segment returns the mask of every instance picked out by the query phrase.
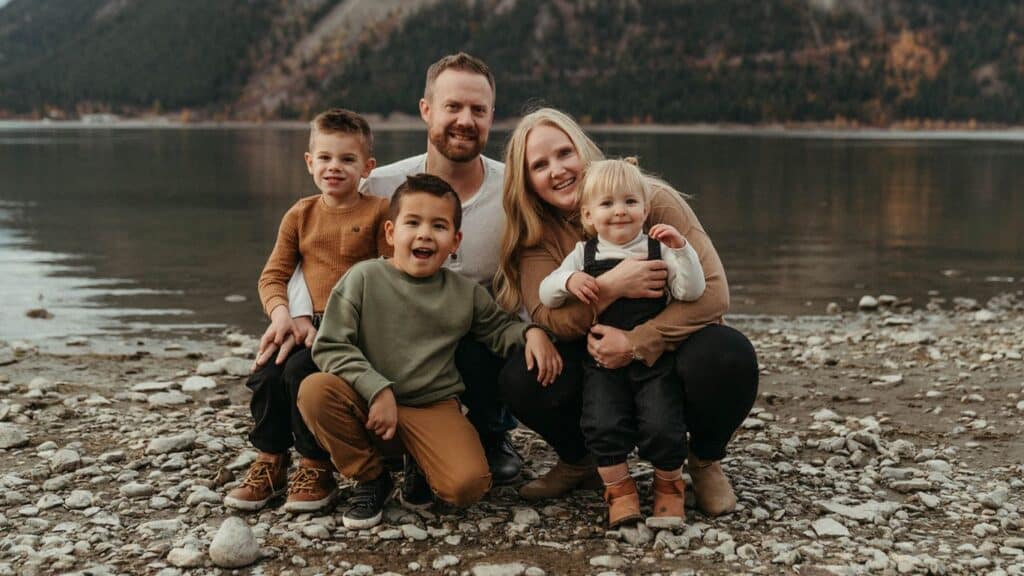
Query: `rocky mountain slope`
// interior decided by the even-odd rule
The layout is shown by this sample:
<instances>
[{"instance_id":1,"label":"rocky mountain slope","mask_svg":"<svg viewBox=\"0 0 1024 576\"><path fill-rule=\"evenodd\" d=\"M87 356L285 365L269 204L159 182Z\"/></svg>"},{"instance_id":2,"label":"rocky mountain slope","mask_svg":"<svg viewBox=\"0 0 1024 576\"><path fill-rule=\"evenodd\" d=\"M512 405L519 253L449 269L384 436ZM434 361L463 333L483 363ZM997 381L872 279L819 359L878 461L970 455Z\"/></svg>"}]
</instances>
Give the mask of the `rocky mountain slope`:
<instances>
[{"instance_id":1,"label":"rocky mountain slope","mask_svg":"<svg viewBox=\"0 0 1024 576\"><path fill-rule=\"evenodd\" d=\"M1015 123L1024 116L1024 4L1016 1L967 3L950 0L613 0L602 2L582 0L230 0L216 3L122 0L14 0L0 10L0 115L38 116L104 111L134 114L185 110L197 117L252 119L308 117L314 109L337 104L375 113L414 113L426 66L444 53L464 49L487 59L499 78L499 116L513 116L539 102L565 107L585 120L631 122L714 122L847 121L877 124L919 119Z\"/></svg>"}]
</instances>

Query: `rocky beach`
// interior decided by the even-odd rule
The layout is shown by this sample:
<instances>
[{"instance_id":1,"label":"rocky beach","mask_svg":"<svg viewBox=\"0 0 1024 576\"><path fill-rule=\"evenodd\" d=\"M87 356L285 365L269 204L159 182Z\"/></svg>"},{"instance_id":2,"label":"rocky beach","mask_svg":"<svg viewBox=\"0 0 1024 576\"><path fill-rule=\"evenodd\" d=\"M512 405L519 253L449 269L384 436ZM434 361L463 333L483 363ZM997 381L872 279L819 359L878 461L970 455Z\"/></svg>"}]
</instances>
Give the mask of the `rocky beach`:
<instances>
[{"instance_id":1,"label":"rocky beach","mask_svg":"<svg viewBox=\"0 0 1024 576\"><path fill-rule=\"evenodd\" d=\"M438 505L424 513L389 503L383 524L369 531L348 531L340 521L349 485L328 514L295 516L282 512L279 501L260 513L240 514L221 506L222 494L243 475L254 454L248 445L248 391L243 384L257 344L253 336L234 333L196 335L194 346L183 347L145 339L130 353L99 353L85 337L65 342L67 353L43 349L27 342L0 342L0 574L331 574L354 576L393 574L497 575L588 574L1024 574L1024 390L1024 291L1012 291L986 301L956 298L914 302L891 296L865 297L855 311L830 305L826 315L798 317L746 316L729 319L754 341L762 370L757 403L735 438L724 464L741 501L733 514L711 519L689 507L685 524L672 529L630 528L605 531L599 494L581 491L563 500L534 504L517 499L515 486L496 487L481 503L462 511ZM533 433L519 429L513 438L527 462L525 477L543 474L556 457ZM632 467L643 494L649 492L652 470L638 462Z\"/></svg>"}]
</instances>

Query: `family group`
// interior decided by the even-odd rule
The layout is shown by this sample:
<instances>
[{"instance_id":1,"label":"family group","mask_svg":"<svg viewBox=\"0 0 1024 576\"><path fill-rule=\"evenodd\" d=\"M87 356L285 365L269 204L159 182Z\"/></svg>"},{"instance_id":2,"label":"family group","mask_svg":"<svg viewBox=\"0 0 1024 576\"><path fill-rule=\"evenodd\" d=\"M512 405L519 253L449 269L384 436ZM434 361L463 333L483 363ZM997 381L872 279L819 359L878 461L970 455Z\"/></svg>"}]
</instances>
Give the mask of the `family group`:
<instances>
[{"instance_id":1,"label":"family group","mask_svg":"<svg viewBox=\"0 0 1024 576\"><path fill-rule=\"evenodd\" d=\"M482 155L494 118L496 92L494 74L482 60L461 52L443 57L429 67L419 109L428 131L426 153L377 168L370 125L359 114L339 108L325 111L312 120L305 164L319 193L299 200L283 217L277 239L259 281L260 300L271 319L249 380L253 425L249 439L259 453L242 481L224 497L225 506L257 511L284 492L286 511L313 512L331 505L337 493L336 473L356 482L342 515L345 527L359 529L376 526L396 486L391 473L401 473L400 499L406 507L429 507L438 499L455 506L472 505L494 485L518 482L523 462L508 435L519 424L533 430L557 453L559 461L549 472L518 487L524 500L558 498L575 489L603 489L610 527L643 520L670 525L684 518L685 465L698 509L713 516L733 509L737 498L719 462L757 394L758 368L754 348L742 334L722 322L730 301L726 277L717 251L683 195L666 182L640 170L635 158L607 159L571 116L548 107L525 114L506 141L503 163ZM627 463L634 450L654 467L651 496L642 499ZM290 475L292 447L300 456Z\"/></svg>"}]
</instances>

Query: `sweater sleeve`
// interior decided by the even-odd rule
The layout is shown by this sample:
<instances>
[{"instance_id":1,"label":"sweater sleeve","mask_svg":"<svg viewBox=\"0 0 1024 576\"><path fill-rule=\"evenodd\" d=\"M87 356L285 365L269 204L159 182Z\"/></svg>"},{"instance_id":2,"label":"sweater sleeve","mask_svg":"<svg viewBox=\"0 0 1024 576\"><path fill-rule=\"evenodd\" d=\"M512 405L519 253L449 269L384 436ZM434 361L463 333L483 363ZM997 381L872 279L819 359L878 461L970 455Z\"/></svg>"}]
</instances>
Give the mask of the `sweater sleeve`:
<instances>
[{"instance_id":1,"label":"sweater sleeve","mask_svg":"<svg viewBox=\"0 0 1024 576\"><path fill-rule=\"evenodd\" d=\"M661 245L662 257L666 263L668 274L667 280L672 298L683 301L695 301L703 294L706 285L702 268L697 254L690 243L686 242L685 246L680 249L673 249L663 244Z\"/></svg>"},{"instance_id":2,"label":"sweater sleeve","mask_svg":"<svg viewBox=\"0 0 1024 576\"><path fill-rule=\"evenodd\" d=\"M288 282L300 260L298 221L299 217L298 203L283 216L279 229L278 235L273 249L259 278L258 289L265 313L269 315L279 305L288 305Z\"/></svg>"},{"instance_id":3,"label":"sweater sleeve","mask_svg":"<svg viewBox=\"0 0 1024 576\"><path fill-rule=\"evenodd\" d=\"M361 295L363 291L363 276L357 271L350 271L334 289L329 297L322 322L312 350L313 360L320 370L336 375L354 388L370 404L376 394L393 383L374 369L358 346L361 315Z\"/></svg>"},{"instance_id":4,"label":"sweater sleeve","mask_svg":"<svg viewBox=\"0 0 1024 576\"><path fill-rule=\"evenodd\" d=\"M525 343L525 332L534 325L519 321L512 315L497 305L493 298L483 286L474 283L473 294L473 320L470 330L470 335L501 357L506 357L513 347Z\"/></svg>"},{"instance_id":5,"label":"sweater sleeve","mask_svg":"<svg viewBox=\"0 0 1024 576\"><path fill-rule=\"evenodd\" d=\"M539 286L543 279L558 268L562 259L552 252L552 246L543 241L540 245L524 249L520 257L519 267L521 292L524 305L532 321L546 328L559 340L569 341L576 340L586 335L595 319L595 312L592 307L577 300L568 300L559 309L546 306L540 301Z\"/></svg>"},{"instance_id":6,"label":"sweater sleeve","mask_svg":"<svg viewBox=\"0 0 1024 576\"><path fill-rule=\"evenodd\" d=\"M393 257L393 247L388 243L386 239L385 222L388 221L389 201L383 200L379 203L377 215L375 219L376 231L377 255L389 258Z\"/></svg>"},{"instance_id":7,"label":"sweater sleeve","mask_svg":"<svg viewBox=\"0 0 1024 576\"><path fill-rule=\"evenodd\" d=\"M628 332L627 336L635 351L646 365L651 366L666 349L673 348L688 336L708 324L722 323L722 317L729 307L729 293L724 269L715 248L690 207L670 189L656 188L650 199L651 209L647 224L667 223L674 226L685 236L697 255L703 269L705 284L705 291L697 300L690 302L674 300L654 318Z\"/></svg>"},{"instance_id":8,"label":"sweater sleeve","mask_svg":"<svg viewBox=\"0 0 1024 576\"><path fill-rule=\"evenodd\" d=\"M541 303L550 308L557 308L562 306L570 294L566 286L569 279L574 273L582 271L583 267L583 249L584 243L580 242L574 249L562 262L557 269L547 276L541 282L538 290Z\"/></svg>"}]
</instances>

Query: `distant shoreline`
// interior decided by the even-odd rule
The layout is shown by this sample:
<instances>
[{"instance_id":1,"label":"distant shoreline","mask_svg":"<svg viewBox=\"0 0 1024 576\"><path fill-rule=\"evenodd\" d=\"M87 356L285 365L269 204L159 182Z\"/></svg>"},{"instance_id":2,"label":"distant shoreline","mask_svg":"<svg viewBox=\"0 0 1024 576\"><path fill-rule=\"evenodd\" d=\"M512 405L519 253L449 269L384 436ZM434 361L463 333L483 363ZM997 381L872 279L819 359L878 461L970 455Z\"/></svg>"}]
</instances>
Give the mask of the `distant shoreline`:
<instances>
[{"instance_id":1,"label":"distant shoreline","mask_svg":"<svg viewBox=\"0 0 1024 576\"><path fill-rule=\"evenodd\" d=\"M596 133L672 134L687 135L862 139L867 140L958 140L981 141L1024 141L1024 126L982 127L966 124L895 125L891 127L878 127L839 125L834 123L782 123L758 125L701 123L693 124L621 124L599 123L585 125L586 130ZM157 118L120 118L96 120L18 120L0 119L0 131L29 130L120 130L143 129L203 130L223 129L238 130L252 129L306 130L309 123L302 121L206 121L184 122L161 117ZM425 127L418 117L388 118L370 117L374 130L385 132L424 131ZM497 131L511 131L519 120L515 118L496 121L493 128Z\"/></svg>"}]
</instances>

